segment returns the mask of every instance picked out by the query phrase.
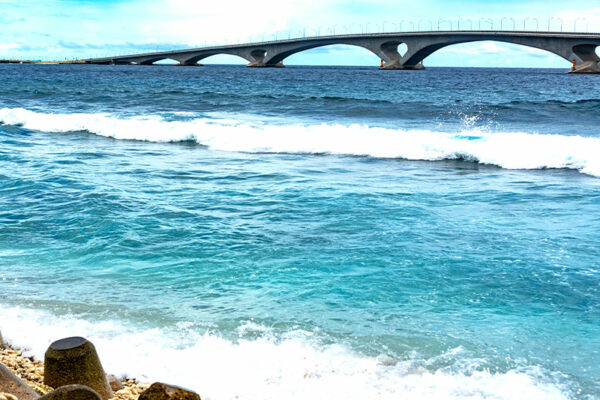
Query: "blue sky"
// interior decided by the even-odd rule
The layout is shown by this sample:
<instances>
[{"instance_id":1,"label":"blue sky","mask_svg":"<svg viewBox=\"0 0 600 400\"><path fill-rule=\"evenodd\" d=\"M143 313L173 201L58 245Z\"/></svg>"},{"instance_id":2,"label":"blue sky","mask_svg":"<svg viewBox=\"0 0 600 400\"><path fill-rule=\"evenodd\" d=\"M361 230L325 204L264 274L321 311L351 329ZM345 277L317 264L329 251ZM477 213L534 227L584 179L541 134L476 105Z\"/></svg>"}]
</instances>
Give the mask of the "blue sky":
<instances>
[{"instance_id":1,"label":"blue sky","mask_svg":"<svg viewBox=\"0 0 600 400\"><path fill-rule=\"evenodd\" d=\"M431 29L457 27L460 18L462 27L478 26L480 19L485 27L490 26L486 19L492 19L495 28L512 27L514 18L517 29L522 29L526 17L528 29L547 30L550 17L552 30L562 29L572 31L577 21L577 29L600 32L600 4L596 1L511 0L493 1L473 0L365 1L311 0L226 0L206 2L179 0L0 0L0 58L40 59L47 60L80 58L199 46L206 44L280 38L295 35L336 32L385 31L410 30L414 28ZM568 63L554 55L538 50L512 45L489 42L479 42L448 47L429 57L424 63L430 66L568 67ZM286 60L286 64L343 65L378 65L379 59L365 50L348 46L333 46L295 55ZM205 63L244 63L242 59L226 56L214 56Z\"/></svg>"}]
</instances>

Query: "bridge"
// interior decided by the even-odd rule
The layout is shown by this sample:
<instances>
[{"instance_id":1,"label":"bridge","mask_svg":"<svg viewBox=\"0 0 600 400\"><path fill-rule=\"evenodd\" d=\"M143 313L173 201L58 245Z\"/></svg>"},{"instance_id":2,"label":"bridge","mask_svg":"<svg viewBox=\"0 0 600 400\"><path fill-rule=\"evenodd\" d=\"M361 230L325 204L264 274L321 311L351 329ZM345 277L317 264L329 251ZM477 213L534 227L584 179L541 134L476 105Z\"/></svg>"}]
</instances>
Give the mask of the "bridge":
<instances>
[{"instance_id":1,"label":"bridge","mask_svg":"<svg viewBox=\"0 0 600 400\"><path fill-rule=\"evenodd\" d=\"M154 52L82 60L90 64L126 64L149 65L161 60L170 59L176 61L182 66L197 65L202 60L210 56L224 54L238 56L248 61L248 67L262 68L267 67L282 67L285 59L294 54L311 49L332 45L348 45L361 47L370 51L382 60L381 70L416 70L423 69L423 60L433 53L445 47L457 44L482 41L495 41L521 45L544 50L561 57L573 64L572 73L600 73L600 58L595 50L600 46L600 33L573 33L551 32L509 31L427 31L425 32L377 33L321 36L232 45L214 46L181 50ZM405 44L407 50L401 54L398 46Z\"/></svg>"}]
</instances>

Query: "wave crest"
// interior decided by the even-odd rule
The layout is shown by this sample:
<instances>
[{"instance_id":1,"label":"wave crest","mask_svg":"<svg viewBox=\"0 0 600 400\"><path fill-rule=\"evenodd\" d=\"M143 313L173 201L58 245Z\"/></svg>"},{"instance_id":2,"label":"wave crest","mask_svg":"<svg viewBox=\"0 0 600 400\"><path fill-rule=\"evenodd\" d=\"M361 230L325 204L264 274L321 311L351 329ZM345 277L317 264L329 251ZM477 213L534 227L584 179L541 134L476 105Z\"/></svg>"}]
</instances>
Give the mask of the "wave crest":
<instances>
[{"instance_id":1,"label":"wave crest","mask_svg":"<svg viewBox=\"0 0 600 400\"><path fill-rule=\"evenodd\" d=\"M156 115L122 117L101 113L42 113L20 108L0 108L0 119L4 124L21 126L28 129L50 132L85 131L99 135L119 139L164 142L193 141L214 150L247 152L350 155L415 160L433 160L466 159L510 169L532 169L563 168L579 170L584 173L600 177L600 138L590 137L525 133L519 132L485 132L474 129L459 133L453 133L425 130L406 130L372 127L360 125L315 124L311 125L293 124L283 125L252 121L206 118L190 118L182 120L172 120Z\"/></svg>"}]
</instances>

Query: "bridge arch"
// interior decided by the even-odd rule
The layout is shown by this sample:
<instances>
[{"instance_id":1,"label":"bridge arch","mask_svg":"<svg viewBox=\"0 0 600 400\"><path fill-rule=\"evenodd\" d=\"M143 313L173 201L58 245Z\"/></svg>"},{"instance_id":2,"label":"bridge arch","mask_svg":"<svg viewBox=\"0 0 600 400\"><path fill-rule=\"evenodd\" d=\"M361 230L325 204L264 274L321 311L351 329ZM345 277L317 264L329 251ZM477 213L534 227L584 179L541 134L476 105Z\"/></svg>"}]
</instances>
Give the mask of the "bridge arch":
<instances>
[{"instance_id":1,"label":"bridge arch","mask_svg":"<svg viewBox=\"0 0 600 400\"><path fill-rule=\"evenodd\" d=\"M481 40L472 42L452 44L443 47L429 54L424 59L427 65L436 65L450 67L456 67L469 65L474 66L538 68L566 67L571 64L564 58L553 52L520 44L489 40Z\"/></svg>"},{"instance_id":2,"label":"bridge arch","mask_svg":"<svg viewBox=\"0 0 600 400\"><path fill-rule=\"evenodd\" d=\"M221 53L223 54L214 54L204 57L196 57L192 59L185 60L182 65L201 65L216 64L239 65L245 65L249 62L246 59L236 55Z\"/></svg>"},{"instance_id":3,"label":"bridge arch","mask_svg":"<svg viewBox=\"0 0 600 400\"><path fill-rule=\"evenodd\" d=\"M179 61L175 59L171 58L163 58L163 59L156 61L152 64L157 65L175 65L179 64Z\"/></svg>"},{"instance_id":4,"label":"bridge arch","mask_svg":"<svg viewBox=\"0 0 600 400\"><path fill-rule=\"evenodd\" d=\"M252 62L252 59L248 57L244 57L243 55L233 52L223 51L217 51L217 52L205 54L199 54L189 58L182 62L182 64L187 65L194 65L199 63L199 62L211 57L218 56L235 56L240 57L248 62Z\"/></svg>"},{"instance_id":5,"label":"bridge arch","mask_svg":"<svg viewBox=\"0 0 600 400\"><path fill-rule=\"evenodd\" d=\"M289 65L293 64L300 65L325 65L329 66L334 65L357 65L354 61L357 58L365 58L365 65L373 65L379 62L379 58L372 51L360 46L344 44L328 44L308 49L294 52L286 56L282 61ZM279 58L274 59L279 62Z\"/></svg>"},{"instance_id":6,"label":"bridge arch","mask_svg":"<svg viewBox=\"0 0 600 400\"><path fill-rule=\"evenodd\" d=\"M314 42L292 47L275 52L267 53L264 64L268 66L274 66L279 64L289 57L306 51L334 46L350 46L365 49L372 53L379 58L381 58L383 53L381 49L374 46L351 42L340 40L342 41L318 42Z\"/></svg>"},{"instance_id":7,"label":"bridge arch","mask_svg":"<svg viewBox=\"0 0 600 400\"><path fill-rule=\"evenodd\" d=\"M133 60L132 63L140 65L170 65L177 64L180 62L179 61L173 58L162 56L155 56L157 57L148 58L140 60Z\"/></svg>"},{"instance_id":8,"label":"bridge arch","mask_svg":"<svg viewBox=\"0 0 600 400\"><path fill-rule=\"evenodd\" d=\"M517 39L508 37L499 36L492 38L464 37L453 40L430 40L429 43L409 44L409 50L405 56L401 60L402 65L407 66L413 66L418 64L434 53L444 48L460 44L480 42L495 42L504 43L538 49L554 54L570 62L574 60L582 62L594 57L591 54L590 45L579 45L571 47L557 46L553 46L543 41L524 38Z\"/></svg>"}]
</instances>

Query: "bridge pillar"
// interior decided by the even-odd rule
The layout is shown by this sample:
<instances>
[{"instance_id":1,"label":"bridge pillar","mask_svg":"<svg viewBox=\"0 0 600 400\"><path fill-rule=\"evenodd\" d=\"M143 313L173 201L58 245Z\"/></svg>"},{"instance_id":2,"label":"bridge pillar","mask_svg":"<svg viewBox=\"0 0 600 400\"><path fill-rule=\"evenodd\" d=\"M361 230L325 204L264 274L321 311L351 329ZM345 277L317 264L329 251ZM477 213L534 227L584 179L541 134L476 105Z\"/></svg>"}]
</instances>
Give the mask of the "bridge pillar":
<instances>
[{"instance_id":1,"label":"bridge pillar","mask_svg":"<svg viewBox=\"0 0 600 400\"><path fill-rule=\"evenodd\" d=\"M176 64L176 66L194 66L198 67L203 66L205 65L193 62L187 62L185 61L181 62L180 60L179 64Z\"/></svg>"},{"instance_id":2,"label":"bridge pillar","mask_svg":"<svg viewBox=\"0 0 600 400\"><path fill-rule=\"evenodd\" d=\"M597 45L593 44L580 44L572 47L571 53L568 59L574 63L570 73L600 73L600 58L596 52Z\"/></svg>"},{"instance_id":3,"label":"bridge pillar","mask_svg":"<svg viewBox=\"0 0 600 400\"><path fill-rule=\"evenodd\" d=\"M272 65L263 63L256 62L252 62L247 65L248 68L283 68L285 67L283 63L284 62L280 62Z\"/></svg>"},{"instance_id":4,"label":"bridge pillar","mask_svg":"<svg viewBox=\"0 0 600 400\"><path fill-rule=\"evenodd\" d=\"M408 63L406 57L413 49L417 48L419 44L413 40L407 40L401 41L388 39L387 41L374 44L365 42L364 47L368 48L375 54L381 57L384 62L379 69L382 70L424 70L425 68L422 62ZM407 52L401 55L398 49L401 44L406 44Z\"/></svg>"},{"instance_id":5,"label":"bridge pillar","mask_svg":"<svg viewBox=\"0 0 600 400\"><path fill-rule=\"evenodd\" d=\"M425 70L425 67L422 62L415 65L403 65L399 63L389 62L391 63L383 63L385 64L378 69L383 70L411 70L415 71L420 70Z\"/></svg>"},{"instance_id":6,"label":"bridge pillar","mask_svg":"<svg viewBox=\"0 0 600 400\"><path fill-rule=\"evenodd\" d=\"M572 67L569 73L576 74L600 74L600 63L592 61L587 61L578 65L576 64Z\"/></svg>"}]
</instances>

